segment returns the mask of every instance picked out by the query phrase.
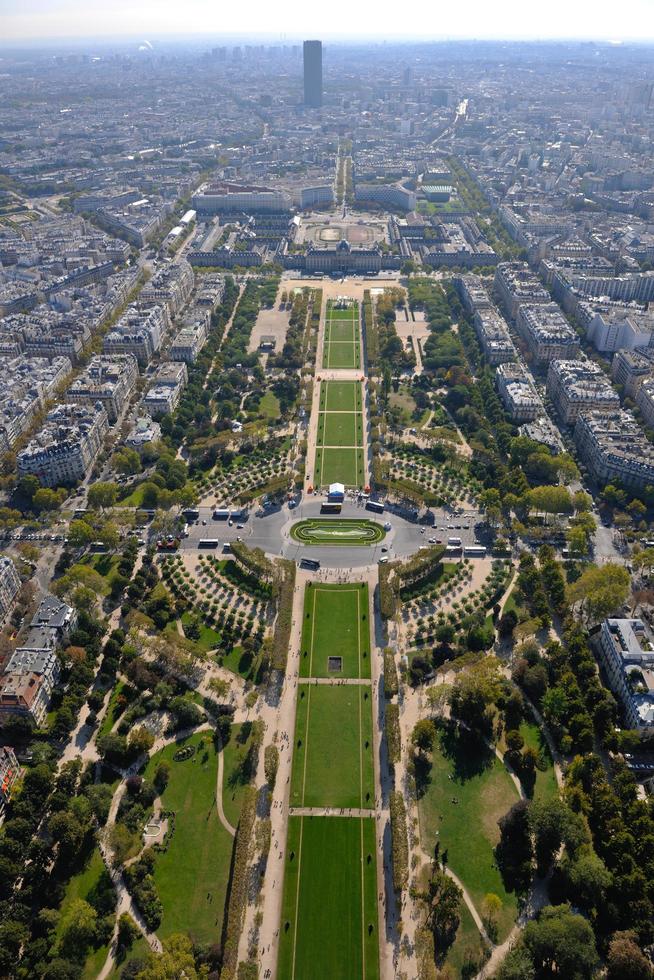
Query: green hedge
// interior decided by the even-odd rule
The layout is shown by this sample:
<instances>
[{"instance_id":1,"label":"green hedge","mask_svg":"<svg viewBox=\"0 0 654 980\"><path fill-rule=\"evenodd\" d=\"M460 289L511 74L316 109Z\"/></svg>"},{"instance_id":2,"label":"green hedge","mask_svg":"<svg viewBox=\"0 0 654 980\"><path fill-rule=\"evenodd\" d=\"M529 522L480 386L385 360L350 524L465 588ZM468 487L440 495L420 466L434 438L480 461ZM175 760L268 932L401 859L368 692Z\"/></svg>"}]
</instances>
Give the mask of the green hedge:
<instances>
[{"instance_id":1,"label":"green hedge","mask_svg":"<svg viewBox=\"0 0 654 980\"><path fill-rule=\"evenodd\" d=\"M250 845L256 814L256 790L249 785L244 791L241 812L236 834L232 868L229 889L229 896L223 936L223 963L220 975L223 980L231 980L235 977L238 964L238 945L243 922L247 899L247 869Z\"/></svg>"},{"instance_id":2,"label":"green hedge","mask_svg":"<svg viewBox=\"0 0 654 980\"><path fill-rule=\"evenodd\" d=\"M379 584L379 594L380 612L383 619L387 620L392 619L396 612L398 600L398 594L393 586L394 570L395 563L391 564L381 564L378 566Z\"/></svg>"},{"instance_id":3,"label":"green hedge","mask_svg":"<svg viewBox=\"0 0 654 980\"><path fill-rule=\"evenodd\" d=\"M279 751L275 745L271 744L264 749L264 771L268 785L271 790L274 788L279 762Z\"/></svg>"},{"instance_id":4,"label":"green hedge","mask_svg":"<svg viewBox=\"0 0 654 980\"><path fill-rule=\"evenodd\" d=\"M405 802L400 792L394 791L390 795L390 810L392 845L393 879L394 888L397 892L401 892L408 882L409 871L408 860L409 851L408 846L407 819Z\"/></svg>"},{"instance_id":5,"label":"green hedge","mask_svg":"<svg viewBox=\"0 0 654 980\"><path fill-rule=\"evenodd\" d=\"M287 661L292 625L292 613L296 574L296 567L295 562L285 559L280 559L277 565L278 572L275 583L275 596L277 603L277 614L273 636L272 667L277 670L285 670Z\"/></svg>"},{"instance_id":6,"label":"green hedge","mask_svg":"<svg viewBox=\"0 0 654 980\"><path fill-rule=\"evenodd\" d=\"M390 700L394 696L398 694L399 688L398 675L395 663L393 650L390 648L385 648L383 652L384 662L383 660L384 674L384 691L386 699Z\"/></svg>"},{"instance_id":7,"label":"green hedge","mask_svg":"<svg viewBox=\"0 0 654 980\"><path fill-rule=\"evenodd\" d=\"M399 719L399 707L396 703L391 703L386 706L385 713L385 731L388 750L389 761L393 766L400 761L401 753L401 739Z\"/></svg>"}]
</instances>

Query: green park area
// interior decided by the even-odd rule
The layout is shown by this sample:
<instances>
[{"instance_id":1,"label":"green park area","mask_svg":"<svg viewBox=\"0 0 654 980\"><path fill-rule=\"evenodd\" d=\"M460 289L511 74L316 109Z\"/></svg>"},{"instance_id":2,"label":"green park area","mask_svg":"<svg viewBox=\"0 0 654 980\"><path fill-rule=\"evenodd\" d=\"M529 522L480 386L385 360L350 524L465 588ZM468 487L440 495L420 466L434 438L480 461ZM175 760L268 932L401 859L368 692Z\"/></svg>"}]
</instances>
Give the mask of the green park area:
<instances>
[{"instance_id":1,"label":"green park area","mask_svg":"<svg viewBox=\"0 0 654 980\"><path fill-rule=\"evenodd\" d=\"M371 686L350 684L338 685L302 683L298 687L298 694L290 805L296 807L371 808L374 804L372 738Z\"/></svg>"},{"instance_id":2,"label":"green park area","mask_svg":"<svg viewBox=\"0 0 654 980\"><path fill-rule=\"evenodd\" d=\"M291 817L289 819L278 973L281 980L375 980L379 977L375 829L373 820L335 817Z\"/></svg>"},{"instance_id":3,"label":"green park area","mask_svg":"<svg viewBox=\"0 0 654 980\"><path fill-rule=\"evenodd\" d=\"M370 634L368 614L369 608L368 586L362 583L345 585L324 585L308 587L305 596L301 649L300 677L312 677L370 678Z\"/></svg>"},{"instance_id":4,"label":"green park area","mask_svg":"<svg viewBox=\"0 0 654 980\"><path fill-rule=\"evenodd\" d=\"M361 446L363 442L363 417L361 413L332 412L328 413L320 413L318 419L317 445L342 447Z\"/></svg>"},{"instance_id":5,"label":"green park area","mask_svg":"<svg viewBox=\"0 0 654 980\"><path fill-rule=\"evenodd\" d=\"M372 521L364 520L336 518L319 518L309 519L296 523L291 529L291 535L294 540L307 545L332 545L365 546L379 543L385 536L385 532L382 526Z\"/></svg>"},{"instance_id":6,"label":"green park area","mask_svg":"<svg viewBox=\"0 0 654 980\"><path fill-rule=\"evenodd\" d=\"M362 392L361 383L357 381L328 381L321 384L320 395L320 411L337 412L360 412L362 408Z\"/></svg>"},{"instance_id":7,"label":"green park area","mask_svg":"<svg viewBox=\"0 0 654 980\"><path fill-rule=\"evenodd\" d=\"M170 766L170 777L162 796L162 810L174 811L174 828L165 851L157 854L154 872L156 890L163 907L162 921L157 933L162 940L178 932L188 932L197 943L214 942L221 933L234 839L219 820L216 805L218 749L211 732L198 733L181 743L169 745L150 759L144 776L151 779L159 763L165 760ZM228 820L235 826L238 820L242 795L249 778L244 726L232 726L230 739L224 750L223 805ZM181 744L196 749L190 757L175 760Z\"/></svg>"},{"instance_id":8,"label":"green park area","mask_svg":"<svg viewBox=\"0 0 654 980\"><path fill-rule=\"evenodd\" d=\"M346 486L363 488L365 479L364 458L363 449L352 447L345 448L320 447L316 448L315 466L315 481L317 486L328 486L335 482L340 482Z\"/></svg>"},{"instance_id":9,"label":"green park area","mask_svg":"<svg viewBox=\"0 0 654 980\"><path fill-rule=\"evenodd\" d=\"M358 369L361 364L360 336L358 314L356 308L341 310L328 310L324 337L323 368L347 368Z\"/></svg>"},{"instance_id":10,"label":"green park area","mask_svg":"<svg viewBox=\"0 0 654 980\"><path fill-rule=\"evenodd\" d=\"M497 930L501 941L510 931L517 914L516 894L507 892L495 860L494 849L499 841L498 821L519 798L517 789L505 767L483 741L467 732L443 726L439 731L430 761L421 766L417 775L421 837L424 850L431 855L437 842L448 855L448 864L467 889L477 909L481 910L486 894L496 894L502 903L497 919Z\"/></svg>"}]
</instances>

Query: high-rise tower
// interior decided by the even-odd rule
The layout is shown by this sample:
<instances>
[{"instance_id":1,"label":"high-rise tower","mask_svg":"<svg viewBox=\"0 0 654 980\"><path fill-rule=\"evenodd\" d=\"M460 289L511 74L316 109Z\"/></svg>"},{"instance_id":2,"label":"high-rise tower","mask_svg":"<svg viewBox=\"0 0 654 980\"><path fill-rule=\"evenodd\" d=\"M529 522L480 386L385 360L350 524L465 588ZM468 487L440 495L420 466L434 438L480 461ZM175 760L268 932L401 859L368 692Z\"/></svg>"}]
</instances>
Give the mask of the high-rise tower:
<instances>
[{"instance_id":1,"label":"high-rise tower","mask_svg":"<svg viewBox=\"0 0 654 980\"><path fill-rule=\"evenodd\" d=\"M307 107L318 108L322 106L322 42L318 40L304 41L303 49L304 69L304 103Z\"/></svg>"}]
</instances>

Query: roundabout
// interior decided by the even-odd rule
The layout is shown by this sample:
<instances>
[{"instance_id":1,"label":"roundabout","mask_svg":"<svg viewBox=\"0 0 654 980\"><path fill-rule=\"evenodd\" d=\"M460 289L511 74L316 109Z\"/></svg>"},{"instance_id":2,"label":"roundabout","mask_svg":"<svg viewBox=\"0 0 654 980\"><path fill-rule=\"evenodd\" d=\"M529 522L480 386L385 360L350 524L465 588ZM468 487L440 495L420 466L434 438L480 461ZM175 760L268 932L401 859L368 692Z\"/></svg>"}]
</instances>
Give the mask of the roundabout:
<instances>
[{"instance_id":1,"label":"roundabout","mask_svg":"<svg viewBox=\"0 0 654 980\"><path fill-rule=\"evenodd\" d=\"M292 526L290 530L290 535L293 540L301 544L317 546L321 545L330 546L336 545L363 546L375 545L381 542L385 536L384 528L376 522L364 519L354 519L314 518L300 521Z\"/></svg>"}]
</instances>

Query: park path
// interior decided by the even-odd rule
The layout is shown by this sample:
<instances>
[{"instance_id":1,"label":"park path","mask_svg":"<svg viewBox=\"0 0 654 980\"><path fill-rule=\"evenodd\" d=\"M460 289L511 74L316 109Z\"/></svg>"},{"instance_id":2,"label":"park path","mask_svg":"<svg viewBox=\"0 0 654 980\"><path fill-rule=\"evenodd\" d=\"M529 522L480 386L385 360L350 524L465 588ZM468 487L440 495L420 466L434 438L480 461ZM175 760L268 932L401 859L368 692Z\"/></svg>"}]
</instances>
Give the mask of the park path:
<instances>
[{"instance_id":1,"label":"park path","mask_svg":"<svg viewBox=\"0 0 654 980\"><path fill-rule=\"evenodd\" d=\"M220 821L225 830L234 838L236 834L236 830L230 823L225 814L223 804L223 790L224 768L224 748L221 743L218 755L216 796L217 812Z\"/></svg>"}]
</instances>

